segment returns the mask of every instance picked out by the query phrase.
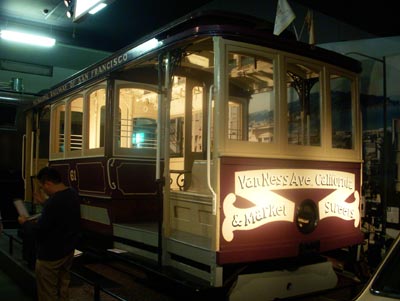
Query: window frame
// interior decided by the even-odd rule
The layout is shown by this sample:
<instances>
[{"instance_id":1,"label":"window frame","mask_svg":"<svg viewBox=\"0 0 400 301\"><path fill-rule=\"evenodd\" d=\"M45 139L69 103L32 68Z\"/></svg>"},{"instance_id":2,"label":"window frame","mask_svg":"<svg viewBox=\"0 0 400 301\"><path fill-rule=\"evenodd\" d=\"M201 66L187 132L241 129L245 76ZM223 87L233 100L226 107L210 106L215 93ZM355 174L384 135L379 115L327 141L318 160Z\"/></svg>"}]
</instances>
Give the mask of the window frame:
<instances>
[{"instance_id":1,"label":"window frame","mask_svg":"<svg viewBox=\"0 0 400 301\"><path fill-rule=\"evenodd\" d=\"M51 129L50 130L49 156L50 159L56 159L65 158L65 147L63 152L59 151L56 151L56 148L59 149L59 142L60 132L59 126L60 124L58 116L55 114L58 112L57 108L63 106L64 106L64 128L63 132L64 138L64 145L66 144L67 130L66 131L67 125L67 112L66 99L63 99L51 105L50 118Z\"/></svg>"},{"instance_id":2,"label":"window frame","mask_svg":"<svg viewBox=\"0 0 400 301\"><path fill-rule=\"evenodd\" d=\"M66 127L68 130L67 142L66 145L68 146L64 153L66 153L65 157L74 157L81 156L83 152L85 136L84 138L84 127L85 129L84 122L85 118L84 117L85 110L84 109L85 103L85 99L83 94L81 93L77 93L79 94L75 94L68 99L66 101L66 115L68 115L68 124L67 122ZM72 119L71 112L72 114L71 104L73 101L78 99L82 97L82 146L80 150L71 150L71 135Z\"/></svg>"},{"instance_id":3,"label":"window frame","mask_svg":"<svg viewBox=\"0 0 400 301\"><path fill-rule=\"evenodd\" d=\"M50 132L49 155L49 160L80 158L98 156L104 156L105 147L89 149L88 147L89 127L88 97L94 90L105 89L106 96L105 97L106 112L107 110L107 85L105 80L84 90L78 91L63 98L62 98L50 106L50 119L51 127ZM79 150L70 150L71 132L71 102L80 97L84 98L83 99L82 135L82 148ZM68 145L68 148L64 148L64 152L55 152L56 140L59 136L59 121L56 120L56 108L63 105L65 106L64 129L64 145ZM107 143L106 138L106 131L104 131L104 145ZM105 118L105 123L104 127L106 128L107 118Z\"/></svg>"},{"instance_id":4,"label":"window frame","mask_svg":"<svg viewBox=\"0 0 400 301\"><path fill-rule=\"evenodd\" d=\"M114 85L114 104L113 123L112 128L113 126L113 156L127 156L131 157L152 158L156 159L156 150L157 146L153 149L123 148L118 145L118 134L119 114L119 90L125 88L141 89L146 90L157 93L157 98L159 97L158 92L158 87L154 85L141 83L137 82L133 82L122 80L115 80ZM158 119L158 112L157 117ZM157 109L160 110L160 108Z\"/></svg>"},{"instance_id":5,"label":"window frame","mask_svg":"<svg viewBox=\"0 0 400 301\"><path fill-rule=\"evenodd\" d=\"M216 113L219 117L214 128L222 127L217 133L222 139L218 143L217 149L219 156L235 156L268 158L297 159L312 160L358 162L362 162L361 145L361 116L358 92L359 86L356 74L336 66L310 58L274 49L228 40L220 38L215 48L221 51L216 58L221 60L221 65L218 76L221 78L220 82L216 81L216 94L217 104ZM228 56L230 52L261 56L274 60L275 113L274 121L275 132L273 143L257 143L245 141L228 140L228 86L229 82L228 69ZM320 71L320 96L321 100L320 109L321 142L319 146L292 145L288 143L287 104L287 89L285 84L286 68L286 61L300 63ZM330 79L331 74L348 78L351 82L351 92L353 127L353 149L346 149L332 148L331 102Z\"/></svg>"},{"instance_id":6,"label":"window frame","mask_svg":"<svg viewBox=\"0 0 400 301\"><path fill-rule=\"evenodd\" d=\"M280 91L279 92L277 65L278 67L278 57L276 51L265 47L250 45L245 43L222 40L224 52L222 53L221 76L223 83L221 95L220 111L224 112L222 120L223 132L221 132L221 137L224 143L219 143L221 154L227 155L250 156L265 157L265 154L279 153L280 145L280 139L278 131L279 125L278 126L279 120L278 114L279 110L279 103L278 102ZM274 67L273 75L274 85L274 138L272 143L262 143L245 141L233 140L228 139L228 128L229 93L229 76L227 71L228 69L228 53L238 53L246 55L251 55L268 58L273 61ZM244 100L236 97L232 97L232 100L243 104ZM247 103L243 107L244 108L248 107Z\"/></svg>"},{"instance_id":7,"label":"window frame","mask_svg":"<svg viewBox=\"0 0 400 301\"><path fill-rule=\"evenodd\" d=\"M89 133L90 128L89 123L90 119L89 118L89 97L93 92L97 90L104 89L105 91L105 100L104 104L105 108L105 112L107 112L107 107L108 103L107 98L108 98L107 93L107 86L106 82L102 82L95 85L84 91L84 116L83 137L84 135L83 144L83 152L82 156L86 157L93 156L100 156L104 155L105 151L105 145L107 144L106 129L103 133L104 145L100 147L94 148L89 148L89 142L88 140L90 136ZM105 130L107 127L107 119L105 115L105 119L104 128Z\"/></svg>"}]
</instances>

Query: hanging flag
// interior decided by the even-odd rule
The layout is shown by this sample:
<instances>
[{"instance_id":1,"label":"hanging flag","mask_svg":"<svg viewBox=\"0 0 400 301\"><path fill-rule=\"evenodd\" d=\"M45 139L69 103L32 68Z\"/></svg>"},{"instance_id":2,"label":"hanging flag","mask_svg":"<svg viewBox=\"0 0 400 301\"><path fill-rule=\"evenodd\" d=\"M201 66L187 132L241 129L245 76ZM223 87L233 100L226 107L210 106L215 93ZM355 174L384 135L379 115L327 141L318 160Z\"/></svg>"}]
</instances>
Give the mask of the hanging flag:
<instances>
[{"instance_id":1,"label":"hanging flag","mask_svg":"<svg viewBox=\"0 0 400 301\"><path fill-rule=\"evenodd\" d=\"M305 18L305 21L307 25L309 34L309 43L310 45L314 45L315 43L314 23L313 18L313 11L309 9Z\"/></svg>"},{"instance_id":2,"label":"hanging flag","mask_svg":"<svg viewBox=\"0 0 400 301\"><path fill-rule=\"evenodd\" d=\"M275 35L279 35L292 23L296 16L287 1L288 0L278 0L276 17L275 19L274 30L273 34Z\"/></svg>"}]
</instances>

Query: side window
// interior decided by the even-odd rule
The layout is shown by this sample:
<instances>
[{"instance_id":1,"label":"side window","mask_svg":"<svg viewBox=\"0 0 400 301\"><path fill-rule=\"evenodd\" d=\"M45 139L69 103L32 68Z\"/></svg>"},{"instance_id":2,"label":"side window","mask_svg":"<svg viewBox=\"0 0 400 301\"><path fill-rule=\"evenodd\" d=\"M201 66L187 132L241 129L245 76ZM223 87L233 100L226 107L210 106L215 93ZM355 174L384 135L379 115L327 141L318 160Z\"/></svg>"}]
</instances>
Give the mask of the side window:
<instances>
[{"instance_id":1,"label":"side window","mask_svg":"<svg viewBox=\"0 0 400 301\"><path fill-rule=\"evenodd\" d=\"M104 147L105 142L106 96L106 89L103 85L91 90L83 90L73 95L67 100L62 100L51 107L51 130L50 128L51 137L50 156L56 158L84 156L90 154L99 153Z\"/></svg>"},{"instance_id":2,"label":"side window","mask_svg":"<svg viewBox=\"0 0 400 301\"><path fill-rule=\"evenodd\" d=\"M173 157L183 157L184 140L184 136L185 116L186 92L187 86L186 79L187 78L183 77L173 76L172 96L170 108L170 155Z\"/></svg>"},{"instance_id":3,"label":"side window","mask_svg":"<svg viewBox=\"0 0 400 301\"><path fill-rule=\"evenodd\" d=\"M69 150L71 151L78 150L82 149L83 136L82 138L83 130L83 97L79 97L71 100L70 103L70 141Z\"/></svg>"},{"instance_id":4,"label":"side window","mask_svg":"<svg viewBox=\"0 0 400 301\"><path fill-rule=\"evenodd\" d=\"M229 97L228 114L228 139L262 143L269 143L274 142L275 128L275 98L274 67L274 61L272 57L253 55L235 52L228 52Z\"/></svg>"},{"instance_id":5,"label":"side window","mask_svg":"<svg viewBox=\"0 0 400 301\"><path fill-rule=\"evenodd\" d=\"M64 103L62 103L55 105L52 109L52 118L51 116L53 126L52 130L53 136L52 134L53 139L51 147L51 153L56 154L64 153L65 151L65 117L66 107Z\"/></svg>"},{"instance_id":6,"label":"side window","mask_svg":"<svg viewBox=\"0 0 400 301\"><path fill-rule=\"evenodd\" d=\"M105 121L105 108L106 92L105 88L101 88L91 92L88 96L87 100L88 104L88 149L94 149L104 147Z\"/></svg>"},{"instance_id":7,"label":"side window","mask_svg":"<svg viewBox=\"0 0 400 301\"><path fill-rule=\"evenodd\" d=\"M352 103L352 84L351 80L345 77L336 75L331 75L330 80L331 107L332 121L332 147L342 149L353 149L353 121L352 110L353 112Z\"/></svg>"},{"instance_id":8,"label":"side window","mask_svg":"<svg viewBox=\"0 0 400 301\"><path fill-rule=\"evenodd\" d=\"M318 68L301 63L288 61L286 65L287 98L288 116L288 143L298 145L317 146L321 146L321 95L320 76L321 72Z\"/></svg>"},{"instance_id":9,"label":"side window","mask_svg":"<svg viewBox=\"0 0 400 301\"><path fill-rule=\"evenodd\" d=\"M203 152L203 87L199 86L195 86L192 90L192 142L191 144L192 152Z\"/></svg>"},{"instance_id":10,"label":"side window","mask_svg":"<svg viewBox=\"0 0 400 301\"><path fill-rule=\"evenodd\" d=\"M156 149L157 112L158 98L155 92L144 89L128 87L120 87L118 90L118 95L119 105L117 111L117 122L115 122L116 129L117 147L124 149Z\"/></svg>"}]
</instances>

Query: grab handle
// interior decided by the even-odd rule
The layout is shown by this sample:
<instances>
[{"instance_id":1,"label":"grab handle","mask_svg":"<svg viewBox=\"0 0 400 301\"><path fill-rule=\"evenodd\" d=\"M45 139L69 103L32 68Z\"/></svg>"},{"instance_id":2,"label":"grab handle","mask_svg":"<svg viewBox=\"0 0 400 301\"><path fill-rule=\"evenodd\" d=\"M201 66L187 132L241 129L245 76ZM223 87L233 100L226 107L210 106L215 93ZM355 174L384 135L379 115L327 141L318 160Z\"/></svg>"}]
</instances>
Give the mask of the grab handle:
<instances>
[{"instance_id":1,"label":"grab handle","mask_svg":"<svg viewBox=\"0 0 400 301\"><path fill-rule=\"evenodd\" d=\"M207 183L208 187L212 194L212 214L215 215L216 213L216 194L211 184L211 125L212 109L212 105L213 93L214 85L211 85L209 89L208 113L207 128Z\"/></svg>"}]
</instances>

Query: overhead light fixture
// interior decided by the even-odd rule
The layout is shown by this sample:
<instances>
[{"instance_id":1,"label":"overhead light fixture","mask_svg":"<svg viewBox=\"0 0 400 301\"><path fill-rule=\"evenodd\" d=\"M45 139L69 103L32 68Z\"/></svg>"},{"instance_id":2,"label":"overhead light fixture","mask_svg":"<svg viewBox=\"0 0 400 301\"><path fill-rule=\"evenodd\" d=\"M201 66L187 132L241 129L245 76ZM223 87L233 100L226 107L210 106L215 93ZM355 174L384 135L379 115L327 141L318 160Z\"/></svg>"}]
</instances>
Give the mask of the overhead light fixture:
<instances>
[{"instance_id":1,"label":"overhead light fixture","mask_svg":"<svg viewBox=\"0 0 400 301\"><path fill-rule=\"evenodd\" d=\"M89 14L93 15L94 14L106 7L108 5L105 3L99 3L99 4L89 11Z\"/></svg>"},{"instance_id":2,"label":"overhead light fixture","mask_svg":"<svg viewBox=\"0 0 400 301\"><path fill-rule=\"evenodd\" d=\"M67 8L70 7L71 3L72 5L72 0L64 0L64 3Z\"/></svg>"},{"instance_id":3,"label":"overhead light fixture","mask_svg":"<svg viewBox=\"0 0 400 301\"><path fill-rule=\"evenodd\" d=\"M56 40L52 38L41 36L30 34L15 31L5 30L1 30L0 33L1 38L7 40L22 43L38 46L47 47L53 47L55 44Z\"/></svg>"},{"instance_id":4,"label":"overhead light fixture","mask_svg":"<svg viewBox=\"0 0 400 301\"><path fill-rule=\"evenodd\" d=\"M66 13L67 17L71 19L73 16L73 9L71 8L72 9L68 9Z\"/></svg>"},{"instance_id":5,"label":"overhead light fixture","mask_svg":"<svg viewBox=\"0 0 400 301\"><path fill-rule=\"evenodd\" d=\"M72 0L64 0L64 3L67 8L67 12L66 13L67 17L71 19L73 17L74 11L74 5Z\"/></svg>"},{"instance_id":6,"label":"overhead light fixture","mask_svg":"<svg viewBox=\"0 0 400 301\"><path fill-rule=\"evenodd\" d=\"M96 13L108 5L108 4L113 2L115 0L73 0L74 6L74 22L79 22L85 18L88 14L92 15Z\"/></svg>"}]
</instances>

